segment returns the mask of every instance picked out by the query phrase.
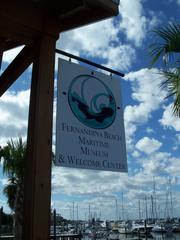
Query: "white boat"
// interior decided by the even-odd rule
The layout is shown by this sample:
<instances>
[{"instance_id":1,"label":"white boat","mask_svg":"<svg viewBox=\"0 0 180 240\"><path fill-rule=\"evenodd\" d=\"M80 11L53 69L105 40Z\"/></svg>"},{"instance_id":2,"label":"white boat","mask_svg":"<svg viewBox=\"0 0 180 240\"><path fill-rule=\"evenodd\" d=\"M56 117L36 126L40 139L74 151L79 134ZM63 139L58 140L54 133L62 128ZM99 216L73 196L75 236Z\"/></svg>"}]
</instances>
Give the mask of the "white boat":
<instances>
[{"instance_id":1,"label":"white boat","mask_svg":"<svg viewBox=\"0 0 180 240\"><path fill-rule=\"evenodd\" d=\"M157 222L151 230L153 232L157 233L161 233L166 232L166 231L165 227L161 224L157 224Z\"/></svg>"},{"instance_id":2,"label":"white boat","mask_svg":"<svg viewBox=\"0 0 180 240\"><path fill-rule=\"evenodd\" d=\"M122 226L118 228L120 234L127 234L128 232L125 226Z\"/></svg>"},{"instance_id":3,"label":"white boat","mask_svg":"<svg viewBox=\"0 0 180 240\"><path fill-rule=\"evenodd\" d=\"M131 228L131 232L134 233L147 233L151 231L153 229L154 225L150 224L146 224L146 226L144 222L140 223L133 223Z\"/></svg>"},{"instance_id":4,"label":"white boat","mask_svg":"<svg viewBox=\"0 0 180 240\"><path fill-rule=\"evenodd\" d=\"M141 224L135 223L133 223L131 228L131 232L134 233L144 232L145 228L145 226Z\"/></svg>"},{"instance_id":5,"label":"white boat","mask_svg":"<svg viewBox=\"0 0 180 240\"><path fill-rule=\"evenodd\" d=\"M111 230L108 237L109 240L119 240L120 238L120 234L118 228L115 228Z\"/></svg>"},{"instance_id":6,"label":"white boat","mask_svg":"<svg viewBox=\"0 0 180 240\"><path fill-rule=\"evenodd\" d=\"M180 225L175 223L172 225L172 231L175 232L180 232Z\"/></svg>"},{"instance_id":7,"label":"white boat","mask_svg":"<svg viewBox=\"0 0 180 240\"><path fill-rule=\"evenodd\" d=\"M131 233L131 229L132 225L128 223L123 222L123 223L118 226L119 233L122 234L130 234Z\"/></svg>"}]
</instances>

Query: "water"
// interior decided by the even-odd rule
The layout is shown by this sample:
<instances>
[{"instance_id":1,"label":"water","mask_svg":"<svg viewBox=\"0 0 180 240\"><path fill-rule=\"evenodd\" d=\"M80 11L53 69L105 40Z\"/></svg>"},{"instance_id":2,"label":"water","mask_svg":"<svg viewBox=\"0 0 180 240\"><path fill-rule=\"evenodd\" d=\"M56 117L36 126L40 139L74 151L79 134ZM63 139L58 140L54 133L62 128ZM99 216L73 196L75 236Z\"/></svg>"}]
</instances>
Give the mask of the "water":
<instances>
[{"instance_id":1,"label":"water","mask_svg":"<svg viewBox=\"0 0 180 240\"><path fill-rule=\"evenodd\" d=\"M147 240L145 239L150 240L180 240L180 233L172 233L168 235L169 234L161 233L151 233L150 235L146 237L144 236L138 236L138 234L130 235L132 234L127 235L127 236L124 234L119 234L119 239L115 239L118 240ZM109 238L91 238L87 236L82 239L83 240L109 240Z\"/></svg>"},{"instance_id":2,"label":"water","mask_svg":"<svg viewBox=\"0 0 180 240\"><path fill-rule=\"evenodd\" d=\"M145 236L138 236L137 234L133 236L129 235L129 237L127 234L127 238L124 234L120 234L120 235L119 239L122 240L127 240L131 238L131 239L135 238L136 239L141 239L146 240L144 239L150 240L154 240L152 239L157 240L180 240L180 233L172 233L168 235L169 234L161 233L151 233L148 237L147 235L147 239Z\"/></svg>"},{"instance_id":3,"label":"water","mask_svg":"<svg viewBox=\"0 0 180 240\"><path fill-rule=\"evenodd\" d=\"M174 233L168 234L162 233L164 234L160 233L151 233L152 238L150 239L161 240L180 240L180 233Z\"/></svg>"}]
</instances>

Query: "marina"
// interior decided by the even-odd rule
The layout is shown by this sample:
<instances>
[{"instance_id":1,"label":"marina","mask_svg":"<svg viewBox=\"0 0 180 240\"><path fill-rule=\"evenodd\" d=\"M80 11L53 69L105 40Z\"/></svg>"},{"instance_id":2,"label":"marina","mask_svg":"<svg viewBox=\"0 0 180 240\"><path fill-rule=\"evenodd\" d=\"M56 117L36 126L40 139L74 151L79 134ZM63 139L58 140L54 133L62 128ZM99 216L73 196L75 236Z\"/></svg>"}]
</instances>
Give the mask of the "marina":
<instances>
[{"instance_id":1,"label":"marina","mask_svg":"<svg viewBox=\"0 0 180 240\"><path fill-rule=\"evenodd\" d=\"M105 221L95 220L87 222L85 221L72 221L69 223L55 226L51 226L51 233L52 239L65 240L71 240L78 239L89 240L93 239L106 240L123 240L152 239L158 240L165 239L175 239L180 240L180 219L170 219L166 220L161 218L161 221L157 221L152 222L148 221L135 221L131 220L127 221Z\"/></svg>"}]
</instances>

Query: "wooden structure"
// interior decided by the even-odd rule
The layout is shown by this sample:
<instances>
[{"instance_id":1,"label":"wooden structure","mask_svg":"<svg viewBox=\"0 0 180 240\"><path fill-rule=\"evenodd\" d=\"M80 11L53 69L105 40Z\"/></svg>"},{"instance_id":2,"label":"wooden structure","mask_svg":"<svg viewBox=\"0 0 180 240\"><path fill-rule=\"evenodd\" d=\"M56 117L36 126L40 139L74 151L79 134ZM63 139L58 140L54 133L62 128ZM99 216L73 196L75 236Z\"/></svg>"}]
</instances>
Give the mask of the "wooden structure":
<instances>
[{"instance_id":1,"label":"wooden structure","mask_svg":"<svg viewBox=\"0 0 180 240\"><path fill-rule=\"evenodd\" d=\"M80 234L56 234L58 235L54 236L52 234L51 239L56 240L81 240L82 239L82 235Z\"/></svg>"},{"instance_id":2,"label":"wooden structure","mask_svg":"<svg viewBox=\"0 0 180 240\"><path fill-rule=\"evenodd\" d=\"M49 233L50 209L51 187L51 168L52 146L52 122L54 78L55 45L60 33L67 30L104 19L118 14L118 7L112 0L0 0L0 63L3 52L12 48L23 45L24 47L7 68L0 76L0 96L2 96L11 85L24 71L29 65L33 63L28 126L27 149L25 181L24 215L23 226L23 240L46 240L50 238Z\"/></svg>"},{"instance_id":3,"label":"wooden structure","mask_svg":"<svg viewBox=\"0 0 180 240\"><path fill-rule=\"evenodd\" d=\"M50 239L55 240L80 240L82 239L82 235L80 234L57 234L56 236L52 235L51 234ZM0 239L6 240L5 239L9 240L13 240L14 239L14 235L3 235L5 236L0 236Z\"/></svg>"}]
</instances>

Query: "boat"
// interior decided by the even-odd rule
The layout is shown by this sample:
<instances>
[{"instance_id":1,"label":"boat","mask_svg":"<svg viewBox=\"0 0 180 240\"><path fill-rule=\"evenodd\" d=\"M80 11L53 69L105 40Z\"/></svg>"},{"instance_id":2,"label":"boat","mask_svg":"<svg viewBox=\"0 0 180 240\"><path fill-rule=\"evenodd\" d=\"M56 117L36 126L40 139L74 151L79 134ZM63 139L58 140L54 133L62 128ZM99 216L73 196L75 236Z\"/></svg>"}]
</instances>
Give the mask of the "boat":
<instances>
[{"instance_id":1,"label":"boat","mask_svg":"<svg viewBox=\"0 0 180 240\"><path fill-rule=\"evenodd\" d=\"M119 240L120 238L120 234L118 228L113 228L110 232L108 238L110 240Z\"/></svg>"},{"instance_id":2,"label":"boat","mask_svg":"<svg viewBox=\"0 0 180 240\"><path fill-rule=\"evenodd\" d=\"M125 222L122 222L122 223L118 225L118 230L120 234L130 234L131 233L131 229L132 225L129 221Z\"/></svg>"},{"instance_id":3,"label":"boat","mask_svg":"<svg viewBox=\"0 0 180 240\"><path fill-rule=\"evenodd\" d=\"M155 223L155 224L151 231L157 233L165 233L169 234L172 233L173 229L173 225L170 223Z\"/></svg>"},{"instance_id":4,"label":"boat","mask_svg":"<svg viewBox=\"0 0 180 240\"><path fill-rule=\"evenodd\" d=\"M134 222L132 223L131 232L132 233L139 233L137 234L141 233L146 234L148 233L153 229L154 225L152 224L146 224L144 223L146 222L142 221L138 223Z\"/></svg>"},{"instance_id":5,"label":"boat","mask_svg":"<svg viewBox=\"0 0 180 240\"><path fill-rule=\"evenodd\" d=\"M166 231L165 227L161 224L156 223L152 229L151 230L152 232L159 233L165 233Z\"/></svg>"},{"instance_id":6,"label":"boat","mask_svg":"<svg viewBox=\"0 0 180 240\"><path fill-rule=\"evenodd\" d=\"M172 231L175 233L179 233L180 231L180 225L175 223L172 225Z\"/></svg>"}]
</instances>

